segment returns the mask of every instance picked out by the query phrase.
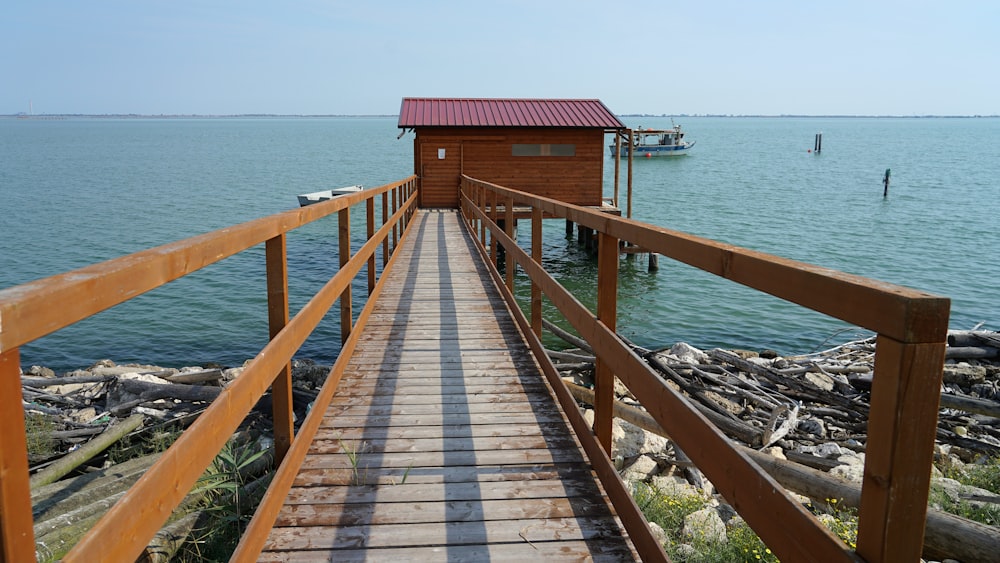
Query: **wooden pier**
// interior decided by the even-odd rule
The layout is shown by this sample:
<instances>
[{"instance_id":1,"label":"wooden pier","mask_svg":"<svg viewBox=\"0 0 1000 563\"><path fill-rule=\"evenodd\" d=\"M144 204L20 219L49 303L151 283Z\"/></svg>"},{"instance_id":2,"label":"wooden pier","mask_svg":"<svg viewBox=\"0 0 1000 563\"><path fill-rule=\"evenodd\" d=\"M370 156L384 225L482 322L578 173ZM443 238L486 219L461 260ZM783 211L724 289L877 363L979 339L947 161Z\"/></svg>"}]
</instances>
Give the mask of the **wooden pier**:
<instances>
[{"instance_id":1,"label":"wooden pier","mask_svg":"<svg viewBox=\"0 0 1000 563\"><path fill-rule=\"evenodd\" d=\"M418 209L417 175L390 184L222 229L0 291L0 470L0 563L36 561L24 416L20 401L20 347L223 259L265 245L269 342L158 460L62 559L67 562L136 561L262 396L271 389L277 469L231 560L423 560L667 560L610 460L614 378L618 378L771 549L786 561L919 561L922 551L949 307L949 299L632 221L466 176L461 181L462 219L455 210ZM856 551L847 546L671 387L615 334L619 247L624 242L878 333ZM597 232L597 312L590 311L543 269L542 218L552 216ZM337 214L340 268L293 317L289 309L286 237L297 228ZM543 302L556 308L595 352L594 422L585 421L540 342ZM291 359L336 302L339 306L344 345L309 414L293 433ZM531 206L530 253L512 238L514 207ZM531 282L530 323L515 295L515 268ZM351 290L364 272L368 278L369 299L358 315L351 310ZM365 215L364 244L352 250L351 209L357 205ZM491 264L503 246L506 280ZM505 206L504 228L497 225L497 204Z\"/></svg>"},{"instance_id":2,"label":"wooden pier","mask_svg":"<svg viewBox=\"0 0 1000 563\"><path fill-rule=\"evenodd\" d=\"M261 560L474 561L537 558L541 560L631 560L637 557L590 465L488 273L456 211L424 211L417 214L411 235L407 238L329 408L261 554Z\"/></svg>"}]
</instances>

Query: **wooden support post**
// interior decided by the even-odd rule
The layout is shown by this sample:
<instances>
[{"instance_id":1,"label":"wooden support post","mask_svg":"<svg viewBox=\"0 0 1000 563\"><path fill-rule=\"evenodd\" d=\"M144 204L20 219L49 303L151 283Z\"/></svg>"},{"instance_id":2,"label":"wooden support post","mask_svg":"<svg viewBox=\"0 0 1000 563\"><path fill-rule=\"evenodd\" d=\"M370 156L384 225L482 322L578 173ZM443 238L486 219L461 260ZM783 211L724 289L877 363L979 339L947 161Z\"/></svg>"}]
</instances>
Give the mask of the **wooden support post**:
<instances>
[{"instance_id":1,"label":"wooden support post","mask_svg":"<svg viewBox=\"0 0 1000 563\"><path fill-rule=\"evenodd\" d=\"M265 242L269 334L272 341L289 322L287 254L287 236L283 233ZM276 465L281 462L291 445L294 433L291 364L287 362L280 370L272 383L272 415Z\"/></svg>"},{"instance_id":2,"label":"wooden support post","mask_svg":"<svg viewBox=\"0 0 1000 563\"><path fill-rule=\"evenodd\" d=\"M512 239L516 239L516 226L514 216L514 201L513 197L507 197L505 201L505 234ZM505 252L506 259L505 264L506 284L509 291L513 294L516 263L514 260L513 252Z\"/></svg>"},{"instance_id":3,"label":"wooden support post","mask_svg":"<svg viewBox=\"0 0 1000 563\"><path fill-rule=\"evenodd\" d=\"M630 149L628 154L627 171L627 218L632 218L633 172L633 157L635 151L631 149L632 139L632 130L628 128L627 132L630 145Z\"/></svg>"},{"instance_id":4,"label":"wooden support post","mask_svg":"<svg viewBox=\"0 0 1000 563\"><path fill-rule=\"evenodd\" d=\"M622 137L620 131L617 131L615 135L614 178L614 204L616 208L620 208L620 167L621 142Z\"/></svg>"},{"instance_id":5,"label":"wooden support post","mask_svg":"<svg viewBox=\"0 0 1000 563\"><path fill-rule=\"evenodd\" d=\"M921 555L939 406L939 392L928 393L924 390L937 390L941 387L945 348L945 334L942 330L942 343L904 343L882 335L877 338L864 476L858 530L857 553L868 562L877 563L892 561L919 561Z\"/></svg>"},{"instance_id":6,"label":"wooden support post","mask_svg":"<svg viewBox=\"0 0 1000 563\"><path fill-rule=\"evenodd\" d=\"M375 232L375 222L374 199L370 198L366 200L366 214L367 240L374 238ZM367 271L368 295L371 295L374 290L376 280L375 255L372 253L367 262Z\"/></svg>"},{"instance_id":7,"label":"wooden support post","mask_svg":"<svg viewBox=\"0 0 1000 563\"><path fill-rule=\"evenodd\" d=\"M389 220L388 192L382 192L382 224L385 225ZM390 246L389 239L387 236L383 241L382 245L383 267L385 267L388 263L390 255Z\"/></svg>"},{"instance_id":8,"label":"wooden support post","mask_svg":"<svg viewBox=\"0 0 1000 563\"><path fill-rule=\"evenodd\" d=\"M480 187L477 196L477 200L480 210L484 217L486 216L486 192L484 188ZM487 246L487 230L486 221L480 221L480 241L484 248Z\"/></svg>"},{"instance_id":9,"label":"wooden support post","mask_svg":"<svg viewBox=\"0 0 1000 563\"><path fill-rule=\"evenodd\" d=\"M613 333L616 329L618 273L619 258L617 238L602 232L599 235L598 252L597 314L599 321L608 327ZM614 384L615 374L599 357L595 363L595 392L594 413L595 417L594 428L598 441L610 457L612 456L612 445L611 438L614 400Z\"/></svg>"},{"instance_id":10,"label":"wooden support post","mask_svg":"<svg viewBox=\"0 0 1000 563\"><path fill-rule=\"evenodd\" d=\"M398 230L398 226L394 223L392 230L392 251L394 252L398 245L398 237L399 235ZM399 209L400 202L398 202L398 190L391 190L392 194L392 215Z\"/></svg>"},{"instance_id":11,"label":"wooden support post","mask_svg":"<svg viewBox=\"0 0 1000 563\"><path fill-rule=\"evenodd\" d=\"M340 268L344 268L347 264L351 257L351 240L350 217L350 209L349 207L339 211L338 216L339 238L339 256ZM347 284L340 297L341 321L341 335L342 343L346 342L352 330L353 319L352 316L352 298L351 285Z\"/></svg>"},{"instance_id":12,"label":"wooden support post","mask_svg":"<svg viewBox=\"0 0 1000 563\"><path fill-rule=\"evenodd\" d=\"M565 224L565 234L567 238L571 238L573 235L574 223L570 219L566 219Z\"/></svg>"},{"instance_id":13,"label":"wooden support post","mask_svg":"<svg viewBox=\"0 0 1000 563\"><path fill-rule=\"evenodd\" d=\"M489 216L492 223L496 224L498 219L498 211L497 207L498 197L496 192L490 190L489 194L490 202L490 211ZM490 236L490 259L492 263L497 264L497 241L491 231Z\"/></svg>"},{"instance_id":14,"label":"wooden support post","mask_svg":"<svg viewBox=\"0 0 1000 563\"><path fill-rule=\"evenodd\" d=\"M36 562L28 462L24 412L18 401L8 401L8 406L0 410L0 563ZM0 397L16 398L22 395L20 372L19 347L0 352Z\"/></svg>"},{"instance_id":15,"label":"wooden support post","mask_svg":"<svg viewBox=\"0 0 1000 563\"><path fill-rule=\"evenodd\" d=\"M531 254L533 261L540 265L542 264L542 243L543 237L542 228L542 212L540 208L536 207L532 207L531 226L531 234L532 238L531 247ZM532 330L537 337L541 339L542 331L542 292L540 286L532 280L531 287L531 324Z\"/></svg>"},{"instance_id":16,"label":"wooden support post","mask_svg":"<svg viewBox=\"0 0 1000 563\"><path fill-rule=\"evenodd\" d=\"M887 168L885 171L884 178L883 177L884 190L883 197L886 198L888 194L890 179L891 169Z\"/></svg>"},{"instance_id":17,"label":"wooden support post","mask_svg":"<svg viewBox=\"0 0 1000 563\"><path fill-rule=\"evenodd\" d=\"M658 270L658 255L654 252L650 252L648 260L648 272L653 272Z\"/></svg>"}]
</instances>

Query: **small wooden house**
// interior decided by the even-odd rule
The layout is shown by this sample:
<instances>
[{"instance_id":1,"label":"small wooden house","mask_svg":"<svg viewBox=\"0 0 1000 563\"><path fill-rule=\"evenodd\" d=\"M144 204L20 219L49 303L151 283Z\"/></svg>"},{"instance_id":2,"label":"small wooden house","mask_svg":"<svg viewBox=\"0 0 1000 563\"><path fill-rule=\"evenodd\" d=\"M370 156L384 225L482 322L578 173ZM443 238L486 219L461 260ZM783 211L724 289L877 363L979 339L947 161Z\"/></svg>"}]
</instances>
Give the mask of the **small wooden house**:
<instances>
[{"instance_id":1,"label":"small wooden house","mask_svg":"<svg viewBox=\"0 0 1000 563\"><path fill-rule=\"evenodd\" d=\"M414 149L414 173L420 177L420 206L431 208L457 208L459 204L460 174L578 205L601 206L605 155L605 133L623 131L625 126L600 100L403 98L397 127L415 132Z\"/></svg>"}]
</instances>

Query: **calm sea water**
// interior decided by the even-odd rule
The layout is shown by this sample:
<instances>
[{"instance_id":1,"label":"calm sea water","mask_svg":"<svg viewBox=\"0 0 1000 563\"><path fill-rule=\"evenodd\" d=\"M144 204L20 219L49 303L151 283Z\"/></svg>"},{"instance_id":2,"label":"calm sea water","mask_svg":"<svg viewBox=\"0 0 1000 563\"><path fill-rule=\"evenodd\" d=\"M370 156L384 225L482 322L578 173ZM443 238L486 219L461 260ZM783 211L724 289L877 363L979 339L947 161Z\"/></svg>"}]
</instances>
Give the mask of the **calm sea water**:
<instances>
[{"instance_id":1,"label":"calm sea water","mask_svg":"<svg viewBox=\"0 0 1000 563\"><path fill-rule=\"evenodd\" d=\"M748 118L686 118L679 121L697 145L688 157L635 162L634 218L730 243L908 286L951 297L953 328L1000 327L1000 267L994 255L1000 244L1000 119ZM0 289L294 207L298 193L358 183L374 187L405 177L412 171L412 133L398 141L394 118L96 119L32 120L0 119ZM255 355L267 339L263 249L257 247L22 348L22 362L69 370L106 357L165 365L238 364ZM701 347L773 348L787 354L812 350L842 329L841 341L858 332L843 324L661 258L658 272L646 273L645 262L622 260L619 330L638 344L655 347L683 340ZM292 310L296 310L337 268L336 219L317 223L289 236ZM546 222L546 264L586 303L593 303L594 287L576 282L595 272L594 260L565 238L562 222ZM298 355L330 362L339 350L338 313L334 311ZM667 127L669 118L624 119L630 126ZM612 194L613 160L606 158L606 196ZM823 132L823 154L808 154L817 132ZM889 198L882 198L882 174L892 169Z\"/></svg>"}]
</instances>

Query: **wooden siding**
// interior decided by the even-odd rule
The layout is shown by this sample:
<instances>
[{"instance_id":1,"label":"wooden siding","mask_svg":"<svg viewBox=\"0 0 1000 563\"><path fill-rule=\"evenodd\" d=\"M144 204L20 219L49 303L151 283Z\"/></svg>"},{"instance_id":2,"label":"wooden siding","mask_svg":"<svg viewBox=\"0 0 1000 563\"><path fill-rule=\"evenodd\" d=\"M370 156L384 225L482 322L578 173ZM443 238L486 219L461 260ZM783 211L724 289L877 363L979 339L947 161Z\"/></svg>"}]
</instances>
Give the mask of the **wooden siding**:
<instances>
[{"instance_id":1,"label":"wooden siding","mask_svg":"<svg viewBox=\"0 0 1000 563\"><path fill-rule=\"evenodd\" d=\"M260 561L314 560L435 561L537 560L542 561L627 561L637 557L585 455L551 393L523 338L454 211L425 211L418 213L360 341L262 552Z\"/></svg>"},{"instance_id":2,"label":"wooden siding","mask_svg":"<svg viewBox=\"0 0 1000 563\"><path fill-rule=\"evenodd\" d=\"M415 145L416 165L415 173L421 177L421 207L458 208L460 175L463 173L476 178L569 203L587 206L599 206L603 194L604 132L598 129L514 128L418 128ZM575 144L575 156L512 156L512 144ZM445 160L438 159L438 148L445 148Z\"/></svg>"}]
</instances>

